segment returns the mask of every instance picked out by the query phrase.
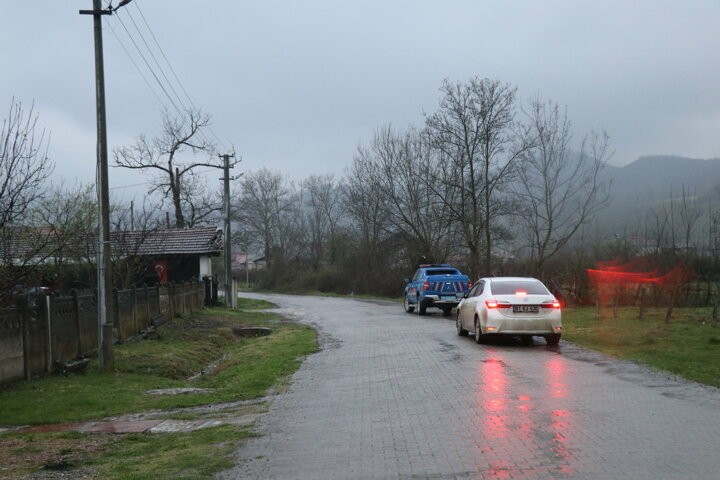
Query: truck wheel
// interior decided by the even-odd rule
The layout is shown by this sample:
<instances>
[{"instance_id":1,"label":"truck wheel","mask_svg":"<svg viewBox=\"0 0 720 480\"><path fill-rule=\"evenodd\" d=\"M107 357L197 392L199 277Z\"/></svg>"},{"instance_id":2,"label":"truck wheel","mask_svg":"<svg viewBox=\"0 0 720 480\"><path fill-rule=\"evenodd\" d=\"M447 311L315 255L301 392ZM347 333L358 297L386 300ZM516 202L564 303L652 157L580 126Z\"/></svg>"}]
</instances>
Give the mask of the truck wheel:
<instances>
[{"instance_id":1,"label":"truck wheel","mask_svg":"<svg viewBox=\"0 0 720 480\"><path fill-rule=\"evenodd\" d=\"M443 316L449 316L451 315L452 307L443 307L442 306Z\"/></svg>"},{"instance_id":2,"label":"truck wheel","mask_svg":"<svg viewBox=\"0 0 720 480\"><path fill-rule=\"evenodd\" d=\"M409 313L413 313L415 309L415 307L409 303L407 296L405 296L404 299L404 308L405 312Z\"/></svg>"},{"instance_id":3,"label":"truck wheel","mask_svg":"<svg viewBox=\"0 0 720 480\"><path fill-rule=\"evenodd\" d=\"M419 315L424 315L426 314L426 310L427 308L425 304L419 301L418 302L418 311Z\"/></svg>"}]
</instances>

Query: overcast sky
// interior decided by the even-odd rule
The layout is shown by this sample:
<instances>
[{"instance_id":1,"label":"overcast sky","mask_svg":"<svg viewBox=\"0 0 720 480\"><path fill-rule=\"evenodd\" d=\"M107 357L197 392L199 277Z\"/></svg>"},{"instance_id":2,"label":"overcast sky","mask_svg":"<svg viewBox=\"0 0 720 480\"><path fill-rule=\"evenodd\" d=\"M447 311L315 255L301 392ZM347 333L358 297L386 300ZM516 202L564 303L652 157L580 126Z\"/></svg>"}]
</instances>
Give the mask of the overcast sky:
<instances>
[{"instance_id":1,"label":"overcast sky","mask_svg":"<svg viewBox=\"0 0 720 480\"><path fill-rule=\"evenodd\" d=\"M233 173L265 167L286 173L298 180L313 174L342 174L351 161L358 143L369 140L378 127L390 123L399 128L423 124L423 113L436 110L442 80L465 81L477 75L514 84L521 102L538 95L566 107L578 142L589 129L606 130L615 153L610 163L621 166L648 154L672 154L700 158L720 157L720 3L716 0L493 1L473 0L314 0L306 1L182 0L135 0L112 16L103 17L109 147L127 145L141 132L151 137L160 132L163 105L173 108L152 74L157 75L173 99L173 87L187 106L191 102L213 117L212 133L244 159ZM5 118L12 97L27 106L34 101L40 125L52 133L50 149L58 180L92 182L95 175L95 101L92 17L78 15L78 10L91 8L92 0L0 0L0 117ZM147 177L121 169L110 169L110 182L114 197L130 196ZM153 74L147 69L135 43L153 67ZM156 66L145 42L151 47L163 70ZM208 179L215 183L219 172L207 172ZM171 69L157 49L156 40L169 61Z\"/></svg>"}]
</instances>

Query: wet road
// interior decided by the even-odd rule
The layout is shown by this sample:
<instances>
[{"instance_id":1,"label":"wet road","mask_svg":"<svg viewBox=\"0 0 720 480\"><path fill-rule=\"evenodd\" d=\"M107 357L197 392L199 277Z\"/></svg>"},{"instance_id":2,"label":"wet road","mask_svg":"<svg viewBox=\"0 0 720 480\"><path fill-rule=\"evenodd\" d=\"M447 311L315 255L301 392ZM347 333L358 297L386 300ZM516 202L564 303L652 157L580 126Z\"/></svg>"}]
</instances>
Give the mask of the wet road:
<instances>
[{"instance_id":1,"label":"wet road","mask_svg":"<svg viewBox=\"0 0 720 480\"><path fill-rule=\"evenodd\" d=\"M624 362L615 361L564 342L555 350L548 350L541 338L531 347L512 342L478 345L470 338L456 336L454 322L431 309L432 315L422 317L404 313L401 304L312 297L242 294L270 300L280 306L280 312L319 329L323 351L307 358L286 392L276 397L268 414L258 422L258 436L238 452L237 466L222 476L229 479L613 479L720 479L720 390L683 381Z\"/></svg>"}]
</instances>

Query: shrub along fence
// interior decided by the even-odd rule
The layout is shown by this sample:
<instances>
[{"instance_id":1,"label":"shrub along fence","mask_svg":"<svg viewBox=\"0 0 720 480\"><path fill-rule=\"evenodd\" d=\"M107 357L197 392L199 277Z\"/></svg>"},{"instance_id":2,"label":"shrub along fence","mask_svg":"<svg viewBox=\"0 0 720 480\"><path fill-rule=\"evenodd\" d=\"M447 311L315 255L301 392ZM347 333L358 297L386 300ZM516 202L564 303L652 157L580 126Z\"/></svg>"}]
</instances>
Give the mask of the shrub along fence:
<instances>
[{"instance_id":1,"label":"shrub along fence","mask_svg":"<svg viewBox=\"0 0 720 480\"><path fill-rule=\"evenodd\" d=\"M97 294L82 295L74 292L69 296L21 297L16 307L0 309L0 385L23 379L30 380L33 376L61 370L75 360L96 355L98 345ZM123 341L149 328L175 316L201 309L205 303L205 285L197 282L186 283L113 291L114 334L117 341Z\"/></svg>"}]
</instances>

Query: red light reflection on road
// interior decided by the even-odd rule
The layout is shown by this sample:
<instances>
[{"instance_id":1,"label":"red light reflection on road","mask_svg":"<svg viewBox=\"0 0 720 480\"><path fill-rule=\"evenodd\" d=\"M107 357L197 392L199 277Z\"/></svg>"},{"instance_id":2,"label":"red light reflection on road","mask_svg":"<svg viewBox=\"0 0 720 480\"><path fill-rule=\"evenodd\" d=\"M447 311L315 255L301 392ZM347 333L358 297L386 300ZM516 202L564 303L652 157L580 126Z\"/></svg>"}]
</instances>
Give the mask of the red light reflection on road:
<instances>
[{"instance_id":1,"label":"red light reflection on road","mask_svg":"<svg viewBox=\"0 0 720 480\"><path fill-rule=\"evenodd\" d=\"M567 409L563 408L558 408L551 411L550 424L550 428L552 433L551 450L553 454L556 469L560 473L565 475L573 473L574 469L569 465L572 457L568 444L568 439L572 424L571 412ZM549 390L549 395L551 399L564 399L568 398L568 387L566 378L567 374L567 365L565 360L559 356L550 358L546 365L547 373L547 382Z\"/></svg>"},{"instance_id":2,"label":"red light reflection on road","mask_svg":"<svg viewBox=\"0 0 720 480\"><path fill-rule=\"evenodd\" d=\"M507 416L506 412L507 404L507 379L503 363L497 359L488 359L483 364L481 369L482 389L482 399L481 408L487 415L483 423L484 431L486 437L496 439L507 437Z\"/></svg>"},{"instance_id":3,"label":"red light reflection on road","mask_svg":"<svg viewBox=\"0 0 720 480\"><path fill-rule=\"evenodd\" d=\"M559 356L554 356L547 362L547 384L550 389L550 397L558 399L567 398L568 394L566 380L566 362Z\"/></svg>"},{"instance_id":4,"label":"red light reflection on road","mask_svg":"<svg viewBox=\"0 0 720 480\"><path fill-rule=\"evenodd\" d=\"M572 465L573 451L570 445L573 420L572 411L566 407L570 396L568 381L568 365L565 359L557 354L543 358L540 370L533 372L540 384L533 382L528 383L508 370L508 365L498 357L487 359L480 364L478 372L479 378L478 406L481 414L480 424L482 444L481 452L485 466L482 470L483 478L496 480L520 477L525 478L559 478L570 477L577 472Z\"/></svg>"}]
</instances>

